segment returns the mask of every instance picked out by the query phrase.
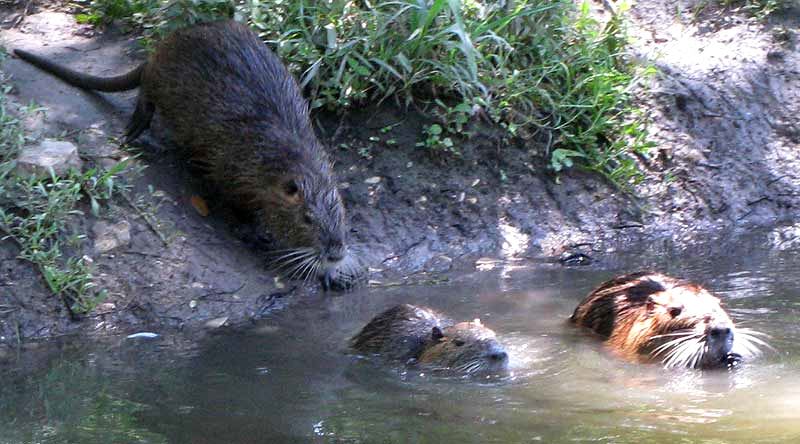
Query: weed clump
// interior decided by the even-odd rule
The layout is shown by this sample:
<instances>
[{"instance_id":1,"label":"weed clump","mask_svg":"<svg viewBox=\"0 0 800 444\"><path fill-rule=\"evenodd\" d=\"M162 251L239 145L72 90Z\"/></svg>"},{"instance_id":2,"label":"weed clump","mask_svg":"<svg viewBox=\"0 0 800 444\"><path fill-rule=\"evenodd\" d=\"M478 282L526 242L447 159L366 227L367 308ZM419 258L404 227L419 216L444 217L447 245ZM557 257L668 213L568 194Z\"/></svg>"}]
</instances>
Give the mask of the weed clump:
<instances>
[{"instance_id":1,"label":"weed clump","mask_svg":"<svg viewBox=\"0 0 800 444\"><path fill-rule=\"evenodd\" d=\"M17 113L11 113L7 97L11 87L6 78L0 72L0 203L0 239L12 240L19 248L18 258L32 263L37 267L49 289L53 294L63 300L72 315L81 315L90 311L105 298L105 291L95 287L90 262L81 252L81 245L86 236L75 227L74 216L82 214L81 207L87 204L91 212L98 216L102 204L123 188L118 176L127 165L127 161L122 161L106 171L91 169L83 173L73 171L63 176L58 176L51 170L49 175L23 177L15 172L17 154L27 140L20 118L39 110L32 106L22 109Z\"/></svg>"}]
</instances>

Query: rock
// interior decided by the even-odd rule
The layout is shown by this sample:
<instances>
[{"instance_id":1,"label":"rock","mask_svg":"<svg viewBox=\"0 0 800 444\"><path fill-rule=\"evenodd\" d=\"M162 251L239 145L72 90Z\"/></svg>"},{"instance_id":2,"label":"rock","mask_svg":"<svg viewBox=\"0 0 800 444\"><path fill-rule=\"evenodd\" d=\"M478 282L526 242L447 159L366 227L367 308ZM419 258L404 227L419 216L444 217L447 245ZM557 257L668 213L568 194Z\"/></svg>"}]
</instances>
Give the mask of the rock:
<instances>
[{"instance_id":1,"label":"rock","mask_svg":"<svg viewBox=\"0 0 800 444\"><path fill-rule=\"evenodd\" d=\"M53 169L56 175L61 176L65 175L70 169L81 170L82 163L78 155L77 147L73 144L69 142L46 139L39 144L34 146L24 148L20 153L17 160L17 174L27 176L31 175L44 176L49 175L49 168Z\"/></svg>"},{"instance_id":2,"label":"rock","mask_svg":"<svg viewBox=\"0 0 800 444\"><path fill-rule=\"evenodd\" d=\"M116 310L116 304L115 304L111 302L107 302L99 304L95 307L94 312L98 314L105 314L110 313Z\"/></svg>"},{"instance_id":3,"label":"rock","mask_svg":"<svg viewBox=\"0 0 800 444\"><path fill-rule=\"evenodd\" d=\"M113 224L103 221L99 221L93 226L94 240L95 238L94 248L97 253L104 253L120 246L129 244L131 240L130 231L130 223L126 221L121 221L115 224Z\"/></svg>"},{"instance_id":4,"label":"rock","mask_svg":"<svg viewBox=\"0 0 800 444\"><path fill-rule=\"evenodd\" d=\"M29 140L37 140L44 134L45 126L45 113L41 111L27 113L21 118L21 123L25 133Z\"/></svg>"},{"instance_id":5,"label":"rock","mask_svg":"<svg viewBox=\"0 0 800 444\"><path fill-rule=\"evenodd\" d=\"M152 332L138 332L129 335L125 338L130 339L151 339L158 338L159 334Z\"/></svg>"},{"instance_id":6,"label":"rock","mask_svg":"<svg viewBox=\"0 0 800 444\"><path fill-rule=\"evenodd\" d=\"M229 317L226 316L217 318L208 321L204 324L206 328L211 329L216 329L221 327L224 326L228 319L228 318Z\"/></svg>"}]
</instances>

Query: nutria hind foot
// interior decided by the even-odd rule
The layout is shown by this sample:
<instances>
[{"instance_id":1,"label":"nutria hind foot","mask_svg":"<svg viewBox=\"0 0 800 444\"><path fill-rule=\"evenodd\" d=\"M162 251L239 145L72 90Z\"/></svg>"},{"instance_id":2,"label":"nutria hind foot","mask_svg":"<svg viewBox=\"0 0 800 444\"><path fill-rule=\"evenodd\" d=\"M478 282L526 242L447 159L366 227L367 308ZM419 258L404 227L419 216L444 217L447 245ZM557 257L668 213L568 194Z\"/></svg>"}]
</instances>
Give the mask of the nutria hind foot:
<instances>
[{"instance_id":1,"label":"nutria hind foot","mask_svg":"<svg viewBox=\"0 0 800 444\"><path fill-rule=\"evenodd\" d=\"M139 137L145 130L149 128L155 111L155 107L154 104L148 101L140 94L130 121L125 130L123 138L123 143L130 143Z\"/></svg>"}]
</instances>

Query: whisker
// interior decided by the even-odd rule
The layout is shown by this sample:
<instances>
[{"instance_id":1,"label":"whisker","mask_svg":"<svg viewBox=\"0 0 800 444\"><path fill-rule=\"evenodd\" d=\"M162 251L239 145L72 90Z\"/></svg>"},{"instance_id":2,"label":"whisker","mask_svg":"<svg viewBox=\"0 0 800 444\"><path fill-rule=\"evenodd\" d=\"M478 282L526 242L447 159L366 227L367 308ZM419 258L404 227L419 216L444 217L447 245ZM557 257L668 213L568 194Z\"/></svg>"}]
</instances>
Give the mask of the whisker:
<instances>
[{"instance_id":1,"label":"whisker","mask_svg":"<svg viewBox=\"0 0 800 444\"><path fill-rule=\"evenodd\" d=\"M288 275L288 279L293 280L299 271L303 269L308 263L313 261L316 260L316 256L310 256L312 257L308 257L302 262L294 268L290 275Z\"/></svg>"},{"instance_id":2,"label":"whisker","mask_svg":"<svg viewBox=\"0 0 800 444\"><path fill-rule=\"evenodd\" d=\"M276 256L281 255L274 259L279 260L282 258L292 256L304 253L315 250L312 248L296 248L294 249L290 249L279 251L271 251L267 252L267 256Z\"/></svg>"},{"instance_id":3,"label":"whisker","mask_svg":"<svg viewBox=\"0 0 800 444\"><path fill-rule=\"evenodd\" d=\"M268 260L268 265L274 267L278 266L283 267L287 265L302 259L308 256L316 253L316 251L312 249L304 249L300 250L295 250L294 252L287 254L274 258Z\"/></svg>"},{"instance_id":4,"label":"whisker","mask_svg":"<svg viewBox=\"0 0 800 444\"><path fill-rule=\"evenodd\" d=\"M317 257L316 261L312 261L304 263L303 269L298 277L301 278L304 283L307 283L309 279L309 274L315 265L319 260Z\"/></svg>"},{"instance_id":5,"label":"whisker","mask_svg":"<svg viewBox=\"0 0 800 444\"><path fill-rule=\"evenodd\" d=\"M673 335L671 336L677 336L677 338L667 342L655 348L651 354L653 357L657 356L662 353L667 352L672 349L687 341L697 338L698 336L696 332L692 332L691 334L687 334L679 336ZM661 335L661 337L667 336L669 335Z\"/></svg>"},{"instance_id":6,"label":"whisker","mask_svg":"<svg viewBox=\"0 0 800 444\"><path fill-rule=\"evenodd\" d=\"M317 276L319 276L319 272L322 262L319 258L314 262L314 263L312 267L309 269L309 273L308 276L309 280Z\"/></svg>"},{"instance_id":7,"label":"whisker","mask_svg":"<svg viewBox=\"0 0 800 444\"><path fill-rule=\"evenodd\" d=\"M319 273L322 262L319 260L317 260L314 264L314 265L311 271L311 275L314 276L319 276Z\"/></svg>"},{"instance_id":8,"label":"whisker","mask_svg":"<svg viewBox=\"0 0 800 444\"><path fill-rule=\"evenodd\" d=\"M284 261L280 261L276 260L271 263L274 267L278 269L287 267L292 264L303 260L304 259L314 255L317 253L313 250L304 252L304 254L289 258L289 259Z\"/></svg>"},{"instance_id":9,"label":"whisker","mask_svg":"<svg viewBox=\"0 0 800 444\"><path fill-rule=\"evenodd\" d=\"M743 327L739 327L737 326L735 330L735 333L739 334L743 334L753 336L760 336L768 339L772 339L770 335L750 328Z\"/></svg>"},{"instance_id":10,"label":"whisker","mask_svg":"<svg viewBox=\"0 0 800 444\"><path fill-rule=\"evenodd\" d=\"M685 367L696 357L698 350L702 351L702 344L705 339L696 337L685 341L676 346L665 358L662 362L667 368L678 367Z\"/></svg>"},{"instance_id":11,"label":"whisker","mask_svg":"<svg viewBox=\"0 0 800 444\"><path fill-rule=\"evenodd\" d=\"M671 337L686 336L696 335L698 333L693 329L686 329L688 330L683 330L676 332L669 333L658 335L653 336L650 338L651 340L656 339L667 337Z\"/></svg>"},{"instance_id":12,"label":"whisker","mask_svg":"<svg viewBox=\"0 0 800 444\"><path fill-rule=\"evenodd\" d=\"M755 357L760 355L764 352L759 347L768 349L772 351L777 351L774 347L769 344L766 340L771 339L771 335L748 328L739 328L737 327L734 332L734 348L738 347L747 353L748 357Z\"/></svg>"}]
</instances>

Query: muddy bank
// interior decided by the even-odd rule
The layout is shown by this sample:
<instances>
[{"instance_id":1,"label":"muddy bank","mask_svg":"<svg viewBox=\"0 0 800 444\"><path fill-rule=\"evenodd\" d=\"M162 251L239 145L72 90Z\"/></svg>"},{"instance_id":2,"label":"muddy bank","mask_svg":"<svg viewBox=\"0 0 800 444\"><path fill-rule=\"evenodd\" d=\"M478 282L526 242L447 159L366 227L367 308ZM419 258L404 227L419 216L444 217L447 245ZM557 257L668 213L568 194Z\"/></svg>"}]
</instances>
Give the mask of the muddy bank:
<instances>
[{"instance_id":1,"label":"muddy bank","mask_svg":"<svg viewBox=\"0 0 800 444\"><path fill-rule=\"evenodd\" d=\"M595 176L577 171L561 174L559 185L525 143L508 144L488 130L459 146L463 156L443 163L416 145L427 122L417 113L390 107L353 111L344 117L316 115L319 132L330 146L351 222L351 240L371 252L375 281L391 283L472 268L476 259L487 256L501 259L557 257L565 252L581 251L595 258L595 267L603 267L619 251L636 252L654 245L689 246L725 233L783 226L772 238L779 247L793 244L800 194L798 131L800 73L796 69L800 57L791 40L775 39L775 29L797 30L797 15L788 14L764 25L741 17L720 24L717 18L676 17L675 11L692 8L690 2L660 1L637 5L632 12L632 32L639 38L633 52L660 69L641 105L652 118L651 133L656 145L648 158L639 159L647 177L636 198L623 195ZM316 287L278 280L266 269L264 253L242 242L236 220L192 174L157 122L141 143L138 163L147 167L141 176L132 177L140 200L135 206L119 201L104 217L131 223L131 243L102 254L94 252L91 237L82 246L93 261L98 284L110 291L108 300L81 322L69 322L60 303L49 295L31 265L15 260L16 249L9 241L0 245L0 344L43 339L76 331L118 333L135 327L244 325L288 304L328 297ZM35 136L73 140L88 164L104 164L130 156L109 139L121 133L133 106L135 93L97 94L77 90L10 56L1 67L15 87L10 98L17 104L37 103L47 109ZM2 44L7 48L23 48L52 56L54 60L104 76L125 71L145 57L129 37L113 29L95 36L90 28L76 24L72 15L40 6L22 16L19 8L5 6L2 15ZM194 195L205 196L212 213L202 217L189 202ZM89 216L82 221L88 232L96 221Z\"/></svg>"}]
</instances>

